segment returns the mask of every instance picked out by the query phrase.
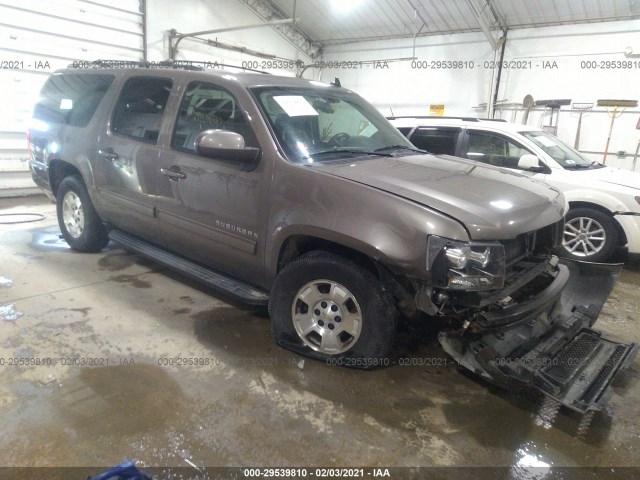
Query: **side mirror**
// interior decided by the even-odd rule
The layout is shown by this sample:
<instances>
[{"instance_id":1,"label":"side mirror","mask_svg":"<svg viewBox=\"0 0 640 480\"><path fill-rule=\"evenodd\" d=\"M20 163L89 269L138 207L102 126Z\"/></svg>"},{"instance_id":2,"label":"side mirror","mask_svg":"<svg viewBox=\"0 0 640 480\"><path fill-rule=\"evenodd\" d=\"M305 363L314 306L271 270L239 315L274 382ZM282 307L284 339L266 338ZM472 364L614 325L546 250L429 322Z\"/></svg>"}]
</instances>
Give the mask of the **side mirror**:
<instances>
[{"instance_id":1,"label":"side mirror","mask_svg":"<svg viewBox=\"0 0 640 480\"><path fill-rule=\"evenodd\" d=\"M520 157L518 164L518 168L524 170L535 172L547 172L548 168L545 164L540 162L539 158L535 155L531 154L525 154Z\"/></svg>"},{"instance_id":2,"label":"side mirror","mask_svg":"<svg viewBox=\"0 0 640 480\"><path fill-rule=\"evenodd\" d=\"M195 143L197 153L205 157L232 161L240 163L250 163L256 161L260 152L260 148L246 147L244 137L238 133L226 130L206 130L199 134Z\"/></svg>"}]
</instances>

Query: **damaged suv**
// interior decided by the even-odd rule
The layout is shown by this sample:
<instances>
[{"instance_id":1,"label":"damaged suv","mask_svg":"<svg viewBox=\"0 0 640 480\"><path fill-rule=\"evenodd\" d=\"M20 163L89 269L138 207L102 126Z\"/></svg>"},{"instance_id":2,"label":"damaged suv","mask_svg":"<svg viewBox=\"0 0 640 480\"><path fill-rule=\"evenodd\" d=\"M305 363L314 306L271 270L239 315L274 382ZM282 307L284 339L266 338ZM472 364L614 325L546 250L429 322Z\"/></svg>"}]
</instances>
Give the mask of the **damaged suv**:
<instances>
[{"instance_id":1,"label":"damaged suv","mask_svg":"<svg viewBox=\"0 0 640 480\"><path fill-rule=\"evenodd\" d=\"M464 366L498 385L533 387L580 412L600 409L611 380L635 356L636 346L608 342L590 329L613 285L613 267L583 264L563 265L549 252L561 243L566 202L558 190L503 168L418 151L375 108L354 93L333 84L254 73L134 66L117 70L97 61L95 68L54 72L42 89L29 134L32 179L56 200L60 228L68 244L78 251L97 252L111 240L250 304L268 305L276 343L307 356L355 367L370 368L386 364L399 317L414 317L441 324L440 340L445 350Z\"/></svg>"}]
</instances>

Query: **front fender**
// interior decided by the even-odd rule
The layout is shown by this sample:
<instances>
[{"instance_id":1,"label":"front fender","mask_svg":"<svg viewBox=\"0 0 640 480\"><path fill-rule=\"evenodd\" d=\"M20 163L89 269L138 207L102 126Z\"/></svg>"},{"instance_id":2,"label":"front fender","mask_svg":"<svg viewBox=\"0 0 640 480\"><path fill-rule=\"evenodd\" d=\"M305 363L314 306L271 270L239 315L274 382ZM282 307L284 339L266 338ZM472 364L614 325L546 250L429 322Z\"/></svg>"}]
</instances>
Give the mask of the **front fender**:
<instances>
[{"instance_id":1,"label":"front fender","mask_svg":"<svg viewBox=\"0 0 640 480\"><path fill-rule=\"evenodd\" d=\"M469 236L463 225L455 220L412 201L363 184L292 164L281 165L276 170L273 184L280 188L273 189L270 207L266 252L266 278L269 285L273 282L277 273L281 249L288 238L299 234L329 241L358 251L381 263L397 274L421 278L428 278L425 266L428 234L435 234L462 241L469 241Z\"/></svg>"}]
</instances>

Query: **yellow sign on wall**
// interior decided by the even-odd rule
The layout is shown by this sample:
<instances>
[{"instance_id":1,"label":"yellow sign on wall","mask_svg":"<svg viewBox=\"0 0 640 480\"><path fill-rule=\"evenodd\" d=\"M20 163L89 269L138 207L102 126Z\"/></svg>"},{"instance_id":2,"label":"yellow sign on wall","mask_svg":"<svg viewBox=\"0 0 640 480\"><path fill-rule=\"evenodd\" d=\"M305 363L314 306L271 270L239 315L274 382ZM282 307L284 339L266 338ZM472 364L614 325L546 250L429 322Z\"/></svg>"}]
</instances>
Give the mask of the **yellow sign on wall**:
<instances>
[{"instance_id":1,"label":"yellow sign on wall","mask_svg":"<svg viewBox=\"0 0 640 480\"><path fill-rule=\"evenodd\" d=\"M429 115L438 116L444 116L445 107L444 104L431 104L429 108Z\"/></svg>"}]
</instances>

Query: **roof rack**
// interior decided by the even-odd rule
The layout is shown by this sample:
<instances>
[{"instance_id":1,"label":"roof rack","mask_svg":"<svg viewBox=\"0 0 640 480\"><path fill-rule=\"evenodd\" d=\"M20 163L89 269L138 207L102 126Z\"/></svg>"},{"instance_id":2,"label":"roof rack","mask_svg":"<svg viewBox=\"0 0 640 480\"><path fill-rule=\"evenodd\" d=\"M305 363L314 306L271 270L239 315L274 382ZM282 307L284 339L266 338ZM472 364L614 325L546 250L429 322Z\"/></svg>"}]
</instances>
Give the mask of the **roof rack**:
<instances>
[{"instance_id":1,"label":"roof rack","mask_svg":"<svg viewBox=\"0 0 640 480\"><path fill-rule=\"evenodd\" d=\"M385 117L389 120L404 119L438 119L436 120L445 119L453 119L467 121L476 122L485 121L504 122L508 121L503 119L479 118L475 117L441 116L391 116L389 117Z\"/></svg>"},{"instance_id":2,"label":"roof rack","mask_svg":"<svg viewBox=\"0 0 640 480\"><path fill-rule=\"evenodd\" d=\"M68 68L114 68L118 69L127 68L147 68L170 69L181 69L191 71L204 71L208 69L225 68L223 67L232 68L264 74L270 74L269 72L228 64L218 62L202 61L180 60L144 61L109 59L99 59L92 61L77 61L68 65Z\"/></svg>"}]
</instances>

